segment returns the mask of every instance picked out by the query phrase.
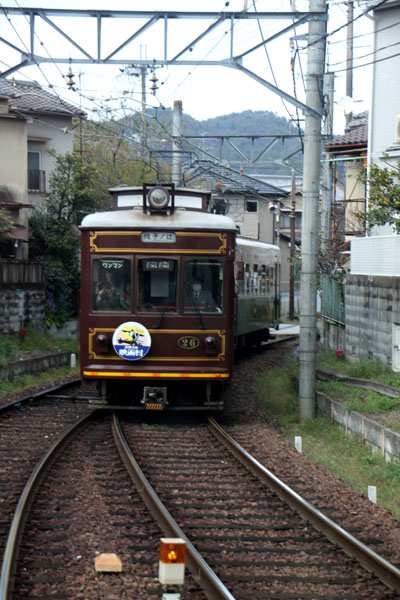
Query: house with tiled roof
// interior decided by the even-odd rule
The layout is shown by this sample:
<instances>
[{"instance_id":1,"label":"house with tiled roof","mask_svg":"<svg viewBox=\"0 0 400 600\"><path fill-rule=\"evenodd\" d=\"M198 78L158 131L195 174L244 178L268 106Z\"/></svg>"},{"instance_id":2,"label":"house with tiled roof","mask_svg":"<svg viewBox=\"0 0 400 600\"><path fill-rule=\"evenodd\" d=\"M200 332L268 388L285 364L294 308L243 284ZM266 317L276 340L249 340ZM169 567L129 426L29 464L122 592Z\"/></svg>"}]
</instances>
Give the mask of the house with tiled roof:
<instances>
[{"instance_id":1,"label":"house with tiled roof","mask_svg":"<svg viewBox=\"0 0 400 600\"><path fill-rule=\"evenodd\" d=\"M9 212L16 226L13 231L8 234L9 244L0 246L0 255L20 259L28 258L28 225L29 209L40 205L44 194L48 189L49 177L54 167L54 156L47 151L51 149L57 154L63 154L73 150L72 121L74 117L83 118L84 114L80 109L64 101L52 91L45 90L37 83L0 78L0 206Z\"/></svg>"},{"instance_id":2,"label":"house with tiled roof","mask_svg":"<svg viewBox=\"0 0 400 600\"><path fill-rule=\"evenodd\" d=\"M288 192L271 184L233 169L208 160L197 160L186 166L184 179L186 185L204 186L211 191L214 204L214 210L227 213L237 223L240 228L242 235L270 243L277 243L277 232L274 225L273 208L276 204L288 196Z\"/></svg>"},{"instance_id":3,"label":"house with tiled roof","mask_svg":"<svg viewBox=\"0 0 400 600\"><path fill-rule=\"evenodd\" d=\"M207 160L198 160L184 166L184 182L186 186L205 187L212 192L213 211L227 214L234 220L243 236L278 245L281 250L281 291L286 294L289 289L290 265L290 236L281 231L281 226L289 204L290 194L287 190L269 182L266 178L262 180L226 166ZM301 207L298 203L297 210L301 216Z\"/></svg>"},{"instance_id":4,"label":"house with tiled roof","mask_svg":"<svg viewBox=\"0 0 400 600\"><path fill-rule=\"evenodd\" d=\"M334 222L334 228L333 235L338 242L346 243L355 237L363 236L365 232L362 222L354 216L356 212L365 212L365 185L359 180L360 172L366 165L368 138L368 113L364 112L352 117L347 126L344 134L334 137L325 144L325 151L329 157L331 171L334 182L332 205L332 218ZM342 185L343 194L337 193Z\"/></svg>"}]
</instances>

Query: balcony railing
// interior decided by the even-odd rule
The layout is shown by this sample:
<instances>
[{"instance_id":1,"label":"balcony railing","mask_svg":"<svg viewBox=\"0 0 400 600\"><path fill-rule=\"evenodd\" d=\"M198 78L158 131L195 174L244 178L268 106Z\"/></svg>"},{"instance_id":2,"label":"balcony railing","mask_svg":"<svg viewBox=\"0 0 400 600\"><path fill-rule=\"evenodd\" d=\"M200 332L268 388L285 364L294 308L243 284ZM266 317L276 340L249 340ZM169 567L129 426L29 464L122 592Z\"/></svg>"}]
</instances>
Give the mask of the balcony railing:
<instances>
[{"instance_id":1,"label":"balcony railing","mask_svg":"<svg viewBox=\"0 0 400 600\"><path fill-rule=\"evenodd\" d=\"M44 193L46 191L45 170L36 170L28 169L28 192Z\"/></svg>"}]
</instances>

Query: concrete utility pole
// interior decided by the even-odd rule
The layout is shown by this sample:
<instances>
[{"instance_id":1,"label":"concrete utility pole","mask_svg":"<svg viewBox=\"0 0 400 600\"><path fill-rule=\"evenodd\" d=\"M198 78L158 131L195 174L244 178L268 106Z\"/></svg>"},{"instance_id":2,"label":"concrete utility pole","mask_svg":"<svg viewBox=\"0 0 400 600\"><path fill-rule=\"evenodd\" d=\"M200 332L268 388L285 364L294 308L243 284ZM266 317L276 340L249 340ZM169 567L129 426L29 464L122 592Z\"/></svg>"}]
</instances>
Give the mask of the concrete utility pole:
<instances>
[{"instance_id":1,"label":"concrete utility pole","mask_svg":"<svg viewBox=\"0 0 400 600\"><path fill-rule=\"evenodd\" d=\"M353 95L353 31L354 9L353 0L347 1L347 33L346 38L347 42L346 63L346 96L352 99ZM351 120L352 116L352 112L346 113L346 127Z\"/></svg>"},{"instance_id":2,"label":"concrete utility pole","mask_svg":"<svg viewBox=\"0 0 400 600\"><path fill-rule=\"evenodd\" d=\"M329 159L329 152L323 153L324 159L322 167L322 180L321 203L321 238L320 242L322 250L326 251L329 246L331 238L331 227L332 187L332 168ZM333 122L333 104L334 82L334 75L331 71L325 74L324 81L325 118L325 122L323 130L325 141L332 136L333 130L332 126Z\"/></svg>"},{"instance_id":3,"label":"concrete utility pole","mask_svg":"<svg viewBox=\"0 0 400 600\"><path fill-rule=\"evenodd\" d=\"M140 66L141 78L141 116L140 149L141 158L145 159L148 151L147 146L147 123L145 114L146 112L146 84L147 66Z\"/></svg>"},{"instance_id":4,"label":"concrete utility pole","mask_svg":"<svg viewBox=\"0 0 400 600\"><path fill-rule=\"evenodd\" d=\"M291 202L290 225L291 236L290 249L290 266L289 289L289 319L294 320L295 313L294 302L295 291L294 288L294 267L295 245L295 217L296 199L295 194L296 190L295 177L295 172L296 171L292 170L291 191Z\"/></svg>"},{"instance_id":5,"label":"concrete utility pole","mask_svg":"<svg viewBox=\"0 0 400 600\"><path fill-rule=\"evenodd\" d=\"M171 181L177 186L182 185L182 149L179 144L176 143L175 138L182 135L182 101L177 99L174 103L173 113L172 134L174 138L172 146L172 166Z\"/></svg>"},{"instance_id":6,"label":"concrete utility pole","mask_svg":"<svg viewBox=\"0 0 400 600\"><path fill-rule=\"evenodd\" d=\"M319 205L321 143L321 118L323 110L323 78L326 40L326 20L319 19L309 23L306 90L306 105L313 111L305 113L303 196L302 231L302 257L300 311L300 358L299 381L299 410L300 424L315 417L315 393L317 318L316 314L319 225L318 213ZM327 11L327 0L310 0L310 11Z\"/></svg>"}]
</instances>

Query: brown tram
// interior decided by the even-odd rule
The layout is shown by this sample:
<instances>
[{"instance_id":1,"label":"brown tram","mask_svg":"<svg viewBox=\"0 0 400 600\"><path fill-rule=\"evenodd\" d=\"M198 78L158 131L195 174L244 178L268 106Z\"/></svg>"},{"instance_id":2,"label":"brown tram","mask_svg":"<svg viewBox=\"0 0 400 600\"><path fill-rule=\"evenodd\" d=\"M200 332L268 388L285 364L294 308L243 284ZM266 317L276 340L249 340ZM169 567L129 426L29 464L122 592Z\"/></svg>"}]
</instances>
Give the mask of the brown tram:
<instances>
[{"instance_id":1,"label":"brown tram","mask_svg":"<svg viewBox=\"0 0 400 600\"><path fill-rule=\"evenodd\" d=\"M279 267L279 249L275 246L238 238L236 224L228 216L210 213L210 194L202 190L145 184L142 188L119 187L111 190L115 210L88 215L82 220L81 351L81 373L83 380L97 382L101 396L108 403L144 409L222 409L223 404L221 392L232 376L235 345L252 345L268 338L269 328L276 319Z\"/></svg>"}]
</instances>

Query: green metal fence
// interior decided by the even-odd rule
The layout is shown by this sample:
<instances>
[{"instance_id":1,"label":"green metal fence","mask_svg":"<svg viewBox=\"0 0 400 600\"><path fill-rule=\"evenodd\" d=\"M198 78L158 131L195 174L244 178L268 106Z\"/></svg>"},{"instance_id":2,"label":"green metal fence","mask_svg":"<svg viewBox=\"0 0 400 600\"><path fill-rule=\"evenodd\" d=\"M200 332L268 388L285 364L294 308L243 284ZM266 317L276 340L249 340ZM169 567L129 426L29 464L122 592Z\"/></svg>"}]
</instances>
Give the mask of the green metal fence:
<instances>
[{"instance_id":1,"label":"green metal fence","mask_svg":"<svg viewBox=\"0 0 400 600\"><path fill-rule=\"evenodd\" d=\"M345 325L345 313L344 290L344 284L335 279L330 278L326 276L322 276L322 292L321 315L322 319L326 321L331 322L344 327Z\"/></svg>"}]
</instances>

